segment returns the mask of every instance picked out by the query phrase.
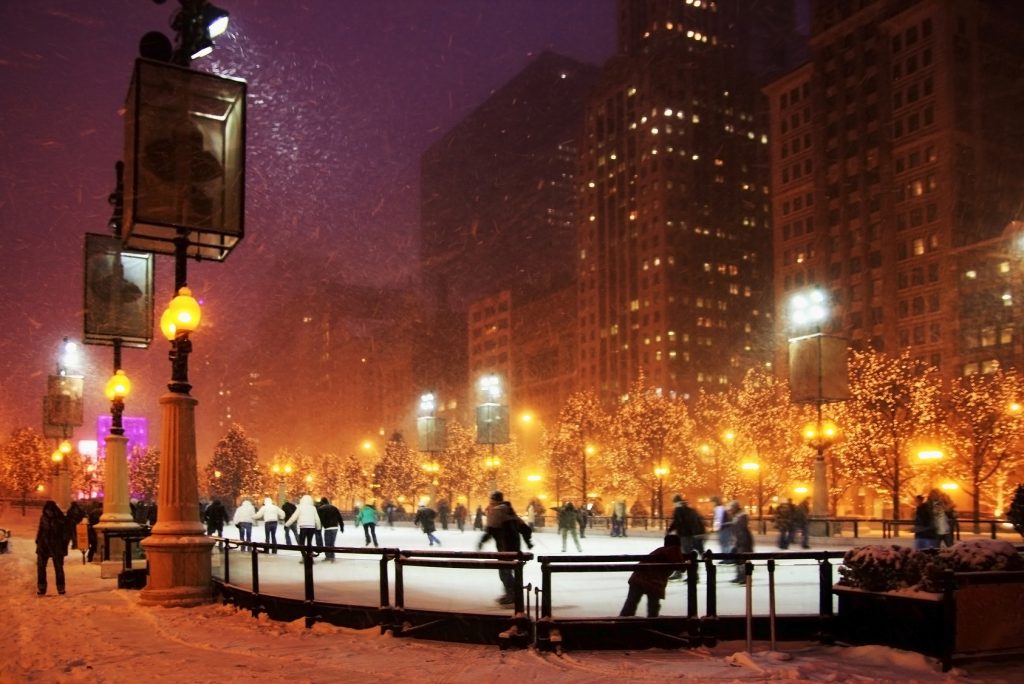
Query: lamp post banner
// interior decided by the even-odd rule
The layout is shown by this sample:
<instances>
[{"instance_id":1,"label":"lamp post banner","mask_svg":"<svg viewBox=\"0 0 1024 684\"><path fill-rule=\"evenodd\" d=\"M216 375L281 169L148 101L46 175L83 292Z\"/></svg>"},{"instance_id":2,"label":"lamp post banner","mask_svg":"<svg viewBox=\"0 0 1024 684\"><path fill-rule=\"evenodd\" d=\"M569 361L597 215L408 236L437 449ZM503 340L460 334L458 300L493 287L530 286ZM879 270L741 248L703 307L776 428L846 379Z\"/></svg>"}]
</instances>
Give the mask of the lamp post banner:
<instances>
[{"instance_id":1,"label":"lamp post banner","mask_svg":"<svg viewBox=\"0 0 1024 684\"><path fill-rule=\"evenodd\" d=\"M154 296L154 258L152 254L121 251L121 239L111 236L86 233L85 248L84 316L84 341L89 344L113 345L118 338L124 346L147 348L152 339Z\"/></svg>"},{"instance_id":2,"label":"lamp post banner","mask_svg":"<svg viewBox=\"0 0 1024 684\"><path fill-rule=\"evenodd\" d=\"M789 346L790 385L792 401L798 403L807 402L811 403L843 401L849 398L847 362L848 355L847 341L841 337L818 333L790 339Z\"/></svg>"}]
</instances>

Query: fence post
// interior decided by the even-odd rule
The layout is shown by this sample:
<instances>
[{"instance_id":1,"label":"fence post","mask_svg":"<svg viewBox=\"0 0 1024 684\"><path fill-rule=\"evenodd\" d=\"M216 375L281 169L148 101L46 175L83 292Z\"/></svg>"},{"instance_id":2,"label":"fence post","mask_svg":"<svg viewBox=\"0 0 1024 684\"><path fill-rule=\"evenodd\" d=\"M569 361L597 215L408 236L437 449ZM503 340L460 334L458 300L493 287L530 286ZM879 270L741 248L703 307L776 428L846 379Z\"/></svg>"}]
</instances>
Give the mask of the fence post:
<instances>
[{"instance_id":1,"label":"fence post","mask_svg":"<svg viewBox=\"0 0 1024 684\"><path fill-rule=\"evenodd\" d=\"M831 625L834 614L831 588L833 583L832 565L828 557L827 552L823 552L819 567L819 619L820 623L819 636L819 641L826 644L834 643L831 631Z\"/></svg>"},{"instance_id":2,"label":"fence post","mask_svg":"<svg viewBox=\"0 0 1024 684\"><path fill-rule=\"evenodd\" d=\"M706 590L706 613L704 618L700 620L700 633L702 643L709 648L717 645L717 567L714 563L714 553L708 550L705 554L705 565L707 581Z\"/></svg>"},{"instance_id":3,"label":"fence post","mask_svg":"<svg viewBox=\"0 0 1024 684\"><path fill-rule=\"evenodd\" d=\"M697 570L697 551L692 549L687 554L687 558L689 562L687 569L687 617L692 618L697 617L697 603L698 599L697 588L698 577Z\"/></svg>"},{"instance_id":4,"label":"fence post","mask_svg":"<svg viewBox=\"0 0 1024 684\"><path fill-rule=\"evenodd\" d=\"M548 560L544 559L541 564L542 580L542 585L541 589L542 593L541 614L541 618L550 618L552 609L551 591L552 587L552 578Z\"/></svg>"},{"instance_id":5,"label":"fence post","mask_svg":"<svg viewBox=\"0 0 1024 684\"><path fill-rule=\"evenodd\" d=\"M315 616L313 615L314 591L313 568L313 552L309 546L301 552L303 558L305 606L306 611L305 624L307 628L312 627L315 621Z\"/></svg>"},{"instance_id":6,"label":"fence post","mask_svg":"<svg viewBox=\"0 0 1024 684\"><path fill-rule=\"evenodd\" d=\"M259 551L257 546L252 545L251 550L251 563L252 585L252 592L254 596L259 596L259 565L258 561ZM256 616L258 611L255 607L258 602L254 602L253 615Z\"/></svg>"},{"instance_id":7,"label":"fence post","mask_svg":"<svg viewBox=\"0 0 1024 684\"><path fill-rule=\"evenodd\" d=\"M389 555L386 549L381 553L380 566L380 582L379 580L380 594L379 598L381 608L389 607L390 596L388 578L387 565L389 561ZM396 569L396 584L397 582L397 571Z\"/></svg>"}]
</instances>

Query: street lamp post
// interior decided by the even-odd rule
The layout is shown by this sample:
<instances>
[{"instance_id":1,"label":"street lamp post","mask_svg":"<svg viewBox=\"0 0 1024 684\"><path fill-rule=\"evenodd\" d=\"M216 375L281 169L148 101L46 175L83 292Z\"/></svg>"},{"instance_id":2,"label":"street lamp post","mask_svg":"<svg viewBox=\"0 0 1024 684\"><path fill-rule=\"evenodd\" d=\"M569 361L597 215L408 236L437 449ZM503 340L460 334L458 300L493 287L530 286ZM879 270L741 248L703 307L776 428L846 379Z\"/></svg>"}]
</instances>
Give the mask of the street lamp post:
<instances>
[{"instance_id":1,"label":"street lamp post","mask_svg":"<svg viewBox=\"0 0 1024 684\"><path fill-rule=\"evenodd\" d=\"M437 507L437 495L438 477L441 467L436 458L436 454L445 450L446 446L445 420L436 416L438 402L437 397L432 391L421 394L418 410L417 422L418 442L420 450L427 454L427 461L421 465L428 479L431 507Z\"/></svg>"},{"instance_id":2,"label":"street lamp post","mask_svg":"<svg viewBox=\"0 0 1024 684\"><path fill-rule=\"evenodd\" d=\"M664 479L669 472L668 466L660 465L654 468L654 473L657 483L657 511L659 523L659 529L664 527L665 520L664 511Z\"/></svg>"},{"instance_id":3,"label":"street lamp post","mask_svg":"<svg viewBox=\"0 0 1024 684\"><path fill-rule=\"evenodd\" d=\"M816 423L809 436L805 428L806 440L817 450L813 469L812 518L823 519L828 515L828 492L827 473L824 453L834 436L828 433L828 427L821 416L824 402L844 400L848 394L846 371L846 352L845 339L822 334L822 325L828 318L829 302L824 290L812 289L795 295L790 301L790 322L798 328L812 327L816 333L790 339L790 376L793 401L812 401L816 407ZM821 534L826 530L822 524L813 521L814 533Z\"/></svg>"},{"instance_id":4,"label":"street lamp post","mask_svg":"<svg viewBox=\"0 0 1024 684\"><path fill-rule=\"evenodd\" d=\"M272 464L271 471L277 479L278 487L278 504L281 505L286 501L286 483L292 472L292 467L289 463L282 466L278 464Z\"/></svg>"},{"instance_id":5,"label":"street lamp post","mask_svg":"<svg viewBox=\"0 0 1024 684\"><path fill-rule=\"evenodd\" d=\"M476 413L477 433L476 443L490 445L490 456L485 459L484 466L489 474L489 487L492 492L497 489L497 471L502 463L495 453L495 444L506 444L509 440L508 405L501 403L504 397L500 378L496 375L484 375L478 382L478 404Z\"/></svg>"},{"instance_id":6,"label":"street lamp post","mask_svg":"<svg viewBox=\"0 0 1024 684\"><path fill-rule=\"evenodd\" d=\"M115 347L114 365L116 370L105 386L105 395L111 402L111 429L105 440L106 450L103 512L96 527L102 550L109 547L103 539L109 530L137 531L141 528L132 515L131 511L127 457L127 439L124 435L123 416L126 397L130 394L132 386L130 379L120 367L120 345ZM109 546L111 550L110 558L103 558L103 552L95 555L96 562L101 564L101 577L114 577L120 570L124 539L113 537Z\"/></svg>"}]
</instances>

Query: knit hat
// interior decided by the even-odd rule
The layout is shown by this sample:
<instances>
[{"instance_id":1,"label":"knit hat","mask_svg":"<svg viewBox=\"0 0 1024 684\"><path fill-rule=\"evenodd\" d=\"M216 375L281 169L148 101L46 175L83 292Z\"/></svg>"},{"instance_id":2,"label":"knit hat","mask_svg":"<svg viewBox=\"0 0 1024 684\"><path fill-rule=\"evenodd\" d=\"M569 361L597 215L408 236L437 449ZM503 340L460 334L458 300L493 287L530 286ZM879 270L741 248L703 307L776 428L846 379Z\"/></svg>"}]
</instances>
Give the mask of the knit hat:
<instances>
[{"instance_id":1,"label":"knit hat","mask_svg":"<svg viewBox=\"0 0 1024 684\"><path fill-rule=\"evenodd\" d=\"M502 491L493 491L490 496L490 500L496 502L501 502L504 500Z\"/></svg>"}]
</instances>

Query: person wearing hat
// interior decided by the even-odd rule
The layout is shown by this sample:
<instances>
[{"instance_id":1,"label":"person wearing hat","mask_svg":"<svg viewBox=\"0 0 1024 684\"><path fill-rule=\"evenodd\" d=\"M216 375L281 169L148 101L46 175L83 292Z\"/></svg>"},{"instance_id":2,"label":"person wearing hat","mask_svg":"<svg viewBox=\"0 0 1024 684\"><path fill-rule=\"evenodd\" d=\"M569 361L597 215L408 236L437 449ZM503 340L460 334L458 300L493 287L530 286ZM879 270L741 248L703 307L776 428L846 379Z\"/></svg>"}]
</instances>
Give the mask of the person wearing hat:
<instances>
[{"instance_id":1,"label":"person wearing hat","mask_svg":"<svg viewBox=\"0 0 1024 684\"><path fill-rule=\"evenodd\" d=\"M675 494L673 498L674 507L672 521L667 532L677 534L680 538L683 553L687 554L691 551L696 550L698 554L703 553L706 530L704 523L697 511L688 506L688 502L679 494ZM669 579L682 579L682 572L676 571Z\"/></svg>"}]
</instances>

